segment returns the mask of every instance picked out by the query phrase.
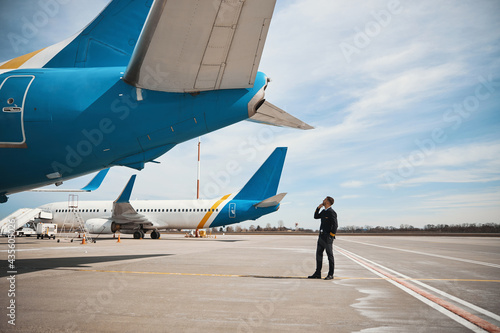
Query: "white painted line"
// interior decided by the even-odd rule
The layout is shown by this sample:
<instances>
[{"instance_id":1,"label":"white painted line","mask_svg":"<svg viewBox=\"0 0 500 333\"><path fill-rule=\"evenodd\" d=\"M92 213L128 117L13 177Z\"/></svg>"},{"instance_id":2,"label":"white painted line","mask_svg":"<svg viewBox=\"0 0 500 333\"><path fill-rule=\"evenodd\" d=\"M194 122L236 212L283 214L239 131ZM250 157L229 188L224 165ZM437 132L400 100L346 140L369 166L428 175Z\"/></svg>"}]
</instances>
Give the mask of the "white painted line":
<instances>
[{"instance_id":1,"label":"white painted line","mask_svg":"<svg viewBox=\"0 0 500 333\"><path fill-rule=\"evenodd\" d=\"M447 298L463 305L473 310L483 314L497 321L500 321L500 316L487 310L466 301L447 293L429 285L428 285L421 281L412 279L412 278L401 273L364 258L362 259L385 270L391 273L398 275L404 279L410 280L414 283L424 287ZM349 251L343 250L347 252Z\"/></svg>"},{"instance_id":2,"label":"white painted line","mask_svg":"<svg viewBox=\"0 0 500 333\"><path fill-rule=\"evenodd\" d=\"M391 271L398 275L403 276L402 274L398 273L372 261L337 246L338 251L346 257L380 277L384 278L385 280L421 301L427 305L440 312L474 332L488 332L478 326L467 320L447 309L414 291L391 279L368 266L359 261L355 260L346 254L346 253L354 257L356 257L371 264L375 265L385 270Z\"/></svg>"},{"instance_id":3,"label":"white painted line","mask_svg":"<svg viewBox=\"0 0 500 333\"><path fill-rule=\"evenodd\" d=\"M422 252L404 249L390 247L362 242L350 240L342 239L342 241L357 243L365 245L394 250L423 255L441 258L444 259L453 260L463 262L487 266L491 267L500 268L500 264L496 264L472 260L453 257Z\"/></svg>"}]
</instances>

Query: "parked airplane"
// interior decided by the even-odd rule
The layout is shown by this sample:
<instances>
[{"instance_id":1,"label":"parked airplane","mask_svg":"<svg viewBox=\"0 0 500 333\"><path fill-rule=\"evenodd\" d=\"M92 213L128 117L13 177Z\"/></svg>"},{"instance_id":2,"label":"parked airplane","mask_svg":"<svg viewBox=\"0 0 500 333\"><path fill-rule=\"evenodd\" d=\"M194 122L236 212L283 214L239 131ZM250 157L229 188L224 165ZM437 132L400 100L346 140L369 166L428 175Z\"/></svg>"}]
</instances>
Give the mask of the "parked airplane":
<instances>
[{"instance_id":1,"label":"parked airplane","mask_svg":"<svg viewBox=\"0 0 500 333\"><path fill-rule=\"evenodd\" d=\"M141 0L113 0L91 23L78 34L59 43L0 64L0 202L6 202L8 194L57 183L112 166L127 166L139 170L180 143L243 120L304 129L313 128L265 101L265 89L270 81L266 75L257 71L276 0L251 0L241 1L157 0L153 2Z\"/></svg>"},{"instance_id":2,"label":"parked airplane","mask_svg":"<svg viewBox=\"0 0 500 333\"><path fill-rule=\"evenodd\" d=\"M122 192L114 202L98 201L87 201L79 202L77 208L68 208L68 202L51 203L37 208L42 211L52 213L52 223L57 223L60 229L75 214L80 215L90 233L105 234L119 232L133 234L136 239L143 238L146 232L151 230L151 238L157 239L160 235L158 230L167 229L200 229L224 226L249 220L254 220L264 215L277 211L286 193L276 194L286 154L287 148L276 148L275 150L241 190L236 194L229 194L219 198L211 200L145 200L129 201L136 175L132 176Z\"/></svg>"}]
</instances>

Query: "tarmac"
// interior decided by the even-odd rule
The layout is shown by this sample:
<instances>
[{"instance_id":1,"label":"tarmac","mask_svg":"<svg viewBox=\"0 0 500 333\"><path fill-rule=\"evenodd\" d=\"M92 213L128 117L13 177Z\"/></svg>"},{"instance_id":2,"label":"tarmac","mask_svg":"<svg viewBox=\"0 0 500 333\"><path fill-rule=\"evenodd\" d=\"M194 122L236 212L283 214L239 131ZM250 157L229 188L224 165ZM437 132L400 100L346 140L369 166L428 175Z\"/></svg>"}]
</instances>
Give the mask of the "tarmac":
<instances>
[{"instance_id":1,"label":"tarmac","mask_svg":"<svg viewBox=\"0 0 500 333\"><path fill-rule=\"evenodd\" d=\"M122 235L119 243L116 238L100 236L95 244L19 237L15 239L14 257L8 257L8 238L0 237L0 313L0 332L306 332L469 332L500 332L500 238L466 237L430 237L338 236L334 243L335 267L334 280L307 279L314 271L317 236L285 235L218 234L216 238L187 238L179 234L163 234L160 240L135 240L129 235ZM322 277L326 276L328 266L325 255Z\"/></svg>"}]
</instances>

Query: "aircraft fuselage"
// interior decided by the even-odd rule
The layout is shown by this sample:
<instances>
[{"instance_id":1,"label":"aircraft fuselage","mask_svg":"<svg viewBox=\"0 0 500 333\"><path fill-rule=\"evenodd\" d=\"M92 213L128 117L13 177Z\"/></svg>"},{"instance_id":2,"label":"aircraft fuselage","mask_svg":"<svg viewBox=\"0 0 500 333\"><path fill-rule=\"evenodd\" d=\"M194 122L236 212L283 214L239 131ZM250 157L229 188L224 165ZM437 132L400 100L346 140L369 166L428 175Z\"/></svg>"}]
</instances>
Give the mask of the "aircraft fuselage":
<instances>
[{"instance_id":1,"label":"aircraft fuselage","mask_svg":"<svg viewBox=\"0 0 500 333\"><path fill-rule=\"evenodd\" d=\"M144 200L130 201L132 205L138 214L145 216L149 220L154 222L153 226L142 227L138 224L134 226L124 226L119 230L123 232L132 231L142 228L152 230L159 229L184 229L209 228L229 225L249 220L255 220L264 215L274 212L279 209L279 205L259 209L254 206L259 201L245 200L233 200L231 196L226 196L218 199L208 200ZM90 233L107 233L111 232L103 228L102 223L108 219L112 220L113 202L99 201L80 202L77 208L68 208L68 202L62 202L54 203L39 207L45 211L52 213L52 223L57 223L59 228L67 227L76 224L76 220L72 210L79 214L87 224ZM99 221L94 225L93 220Z\"/></svg>"},{"instance_id":2,"label":"aircraft fuselage","mask_svg":"<svg viewBox=\"0 0 500 333\"><path fill-rule=\"evenodd\" d=\"M146 162L153 160L171 149L177 144L249 118L249 104L255 103L255 97L267 83L267 79L263 73L258 73L253 89L220 90L196 93L170 93L138 89L126 83L122 78L126 67L101 67L97 68L74 68L13 70L0 74L0 192L0 196L54 183L76 177L114 165L122 165L141 170ZM152 73L151 80L158 80Z\"/></svg>"}]
</instances>

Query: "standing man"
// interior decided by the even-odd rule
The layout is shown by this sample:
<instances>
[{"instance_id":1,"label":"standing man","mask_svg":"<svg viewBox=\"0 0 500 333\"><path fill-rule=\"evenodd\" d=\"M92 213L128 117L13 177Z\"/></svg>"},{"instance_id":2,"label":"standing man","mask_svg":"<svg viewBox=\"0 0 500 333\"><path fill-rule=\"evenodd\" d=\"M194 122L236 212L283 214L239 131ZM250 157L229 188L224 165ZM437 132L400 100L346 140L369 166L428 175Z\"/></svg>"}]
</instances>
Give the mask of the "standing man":
<instances>
[{"instance_id":1,"label":"standing man","mask_svg":"<svg viewBox=\"0 0 500 333\"><path fill-rule=\"evenodd\" d=\"M333 245L333 241L338 227L337 214L331 207L334 203L334 199L328 195L317 208L314 215L314 219L321 219L320 232L317 244L316 259L316 270L314 274L308 277L314 279L321 279L321 273L324 249L326 251L329 263L329 269L328 274L325 280L329 280L333 279L334 268ZM321 212L320 211L321 208L325 208Z\"/></svg>"}]
</instances>

